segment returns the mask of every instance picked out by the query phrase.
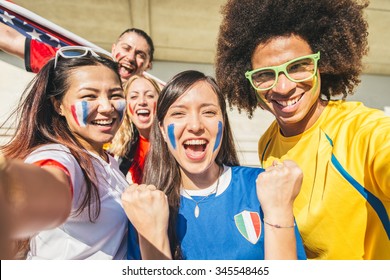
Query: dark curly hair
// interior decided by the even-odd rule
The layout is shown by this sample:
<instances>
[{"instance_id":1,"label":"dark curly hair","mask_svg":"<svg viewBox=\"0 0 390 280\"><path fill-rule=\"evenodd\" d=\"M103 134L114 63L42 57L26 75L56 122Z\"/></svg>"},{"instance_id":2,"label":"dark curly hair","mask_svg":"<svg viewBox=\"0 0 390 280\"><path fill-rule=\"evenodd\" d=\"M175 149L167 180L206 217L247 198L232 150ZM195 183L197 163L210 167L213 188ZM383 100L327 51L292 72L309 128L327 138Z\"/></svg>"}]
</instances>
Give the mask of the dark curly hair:
<instances>
[{"instance_id":1,"label":"dark curly hair","mask_svg":"<svg viewBox=\"0 0 390 280\"><path fill-rule=\"evenodd\" d=\"M228 0L221 10L223 17L219 32L217 47L216 64L216 79L230 106L237 106L239 111L245 110L251 118L257 105L256 93L244 75L246 71L251 69L251 58L254 51L257 46L279 36L297 35L306 40L313 52L321 52L319 67L321 75L321 93L328 101L334 96L341 95L344 100L348 94L353 94L354 87L360 83L360 75L362 71L362 57L368 53L367 31L368 25L362 11L370 4L365 0L303 0Z\"/></svg>"}]
</instances>

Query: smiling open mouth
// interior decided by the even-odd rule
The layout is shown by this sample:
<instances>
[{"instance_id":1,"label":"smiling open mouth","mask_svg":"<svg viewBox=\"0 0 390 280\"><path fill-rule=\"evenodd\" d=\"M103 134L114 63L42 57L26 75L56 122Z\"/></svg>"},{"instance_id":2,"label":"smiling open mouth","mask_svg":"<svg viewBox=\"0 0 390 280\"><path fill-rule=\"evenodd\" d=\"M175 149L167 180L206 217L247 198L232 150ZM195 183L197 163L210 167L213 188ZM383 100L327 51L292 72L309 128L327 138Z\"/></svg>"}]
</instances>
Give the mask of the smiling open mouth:
<instances>
[{"instance_id":1,"label":"smiling open mouth","mask_svg":"<svg viewBox=\"0 0 390 280\"><path fill-rule=\"evenodd\" d=\"M97 120L91 121L92 126L93 125L106 126L111 126L115 121L115 119L111 119L109 120Z\"/></svg>"},{"instance_id":2,"label":"smiling open mouth","mask_svg":"<svg viewBox=\"0 0 390 280\"><path fill-rule=\"evenodd\" d=\"M293 99L287 100L272 100L276 103L281 106L285 107L292 106L299 102L303 96L303 94Z\"/></svg>"},{"instance_id":3,"label":"smiling open mouth","mask_svg":"<svg viewBox=\"0 0 390 280\"><path fill-rule=\"evenodd\" d=\"M120 64L119 71L120 76L123 77L128 77L132 75L136 72L136 68L130 64Z\"/></svg>"},{"instance_id":4,"label":"smiling open mouth","mask_svg":"<svg viewBox=\"0 0 390 280\"><path fill-rule=\"evenodd\" d=\"M141 110L137 110L136 113L136 114L144 117L148 117L150 114L150 110L146 109L139 109Z\"/></svg>"},{"instance_id":5,"label":"smiling open mouth","mask_svg":"<svg viewBox=\"0 0 390 280\"><path fill-rule=\"evenodd\" d=\"M204 152L207 146L208 141L201 139L197 140L193 139L194 140L188 140L183 143L185 150L188 150L194 153L199 152Z\"/></svg>"}]
</instances>

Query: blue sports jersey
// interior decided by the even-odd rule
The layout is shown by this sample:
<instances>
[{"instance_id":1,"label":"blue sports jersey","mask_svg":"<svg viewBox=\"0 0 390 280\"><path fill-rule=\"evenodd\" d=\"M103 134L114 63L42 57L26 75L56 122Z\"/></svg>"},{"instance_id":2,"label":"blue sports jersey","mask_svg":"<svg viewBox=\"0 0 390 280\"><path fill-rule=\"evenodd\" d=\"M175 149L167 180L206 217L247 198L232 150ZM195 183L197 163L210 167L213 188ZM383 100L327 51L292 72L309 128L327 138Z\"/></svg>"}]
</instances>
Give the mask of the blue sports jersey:
<instances>
[{"instance_id":1,"label":"blue sports jersey","mask_svg":"<svg viewBox=\"0 0 390 280\"><path fill-rule=\"evenodd\" d=\"M199 203L200 213L197 219L194 214L196 203L185 196L181 196L177 228L177 233L184 259L195 260L264 260L264 237L261 207L257 197L256 188L256 181L258 174L265 170L258 168L236 166L238 167L225 168L224 177L230 176L231 180L220 180L226 184L223 192L211 195ZM134 237L134 230L129 229L129 259L136 259L140 257L138 246ZM307 259L300 235L297 227L295 227L297 246L298 259ZM194 200L199 201L204 197L193 197Z\"/></svg>"}]
</instances>

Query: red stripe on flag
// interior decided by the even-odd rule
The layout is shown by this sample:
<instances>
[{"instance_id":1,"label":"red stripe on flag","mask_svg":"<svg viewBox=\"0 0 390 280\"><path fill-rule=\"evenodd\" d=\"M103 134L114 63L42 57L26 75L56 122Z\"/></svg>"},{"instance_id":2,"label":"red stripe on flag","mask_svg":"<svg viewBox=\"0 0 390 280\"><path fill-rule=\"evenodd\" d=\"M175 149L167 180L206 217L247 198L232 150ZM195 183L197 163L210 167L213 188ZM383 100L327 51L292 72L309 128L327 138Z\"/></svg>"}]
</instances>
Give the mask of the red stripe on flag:
<instances>
[{"instance_id":1,"label":"red stripe on flag","mask_svg":"<svg viewBox=\"0 0 390 280\"><path fill-rule=\"evenodd\" d=\"M261 224L258 213L250 212L251 220L252 218L252 223L253 223L256 234L256 235L258 238L260 234Z\"/></svg>"}]
</instances>

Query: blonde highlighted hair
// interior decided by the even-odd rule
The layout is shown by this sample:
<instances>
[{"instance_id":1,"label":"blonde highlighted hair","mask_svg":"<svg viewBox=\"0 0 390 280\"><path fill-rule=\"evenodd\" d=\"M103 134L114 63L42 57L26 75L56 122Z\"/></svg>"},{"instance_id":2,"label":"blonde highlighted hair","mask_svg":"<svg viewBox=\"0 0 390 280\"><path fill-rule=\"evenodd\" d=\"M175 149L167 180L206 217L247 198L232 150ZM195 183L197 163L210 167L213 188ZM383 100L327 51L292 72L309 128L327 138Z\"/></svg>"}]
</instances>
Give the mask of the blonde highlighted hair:
<instances>
[{"instance_id":1,"label":"blonde highlighted hair","mask_svg":"<svg viewBox=\"0 0 390 280\"><path fill-rule=\"evenodd\" d=\"M131 147L130 143L138 140L134 139L136 134L135 130L137 129L131 120L126 110L123 121L120 127L108 148L109 152L113 154L118 157L124 157L130 151ZM124 88L125 96L127 97L128 92L131 85L135 80L142 78L150 82L156 90L159 95L161 90L161 89L157 81L152 78L148 76L142 75L133 76L125 83Z\"/></svg>"}]
</instances>

